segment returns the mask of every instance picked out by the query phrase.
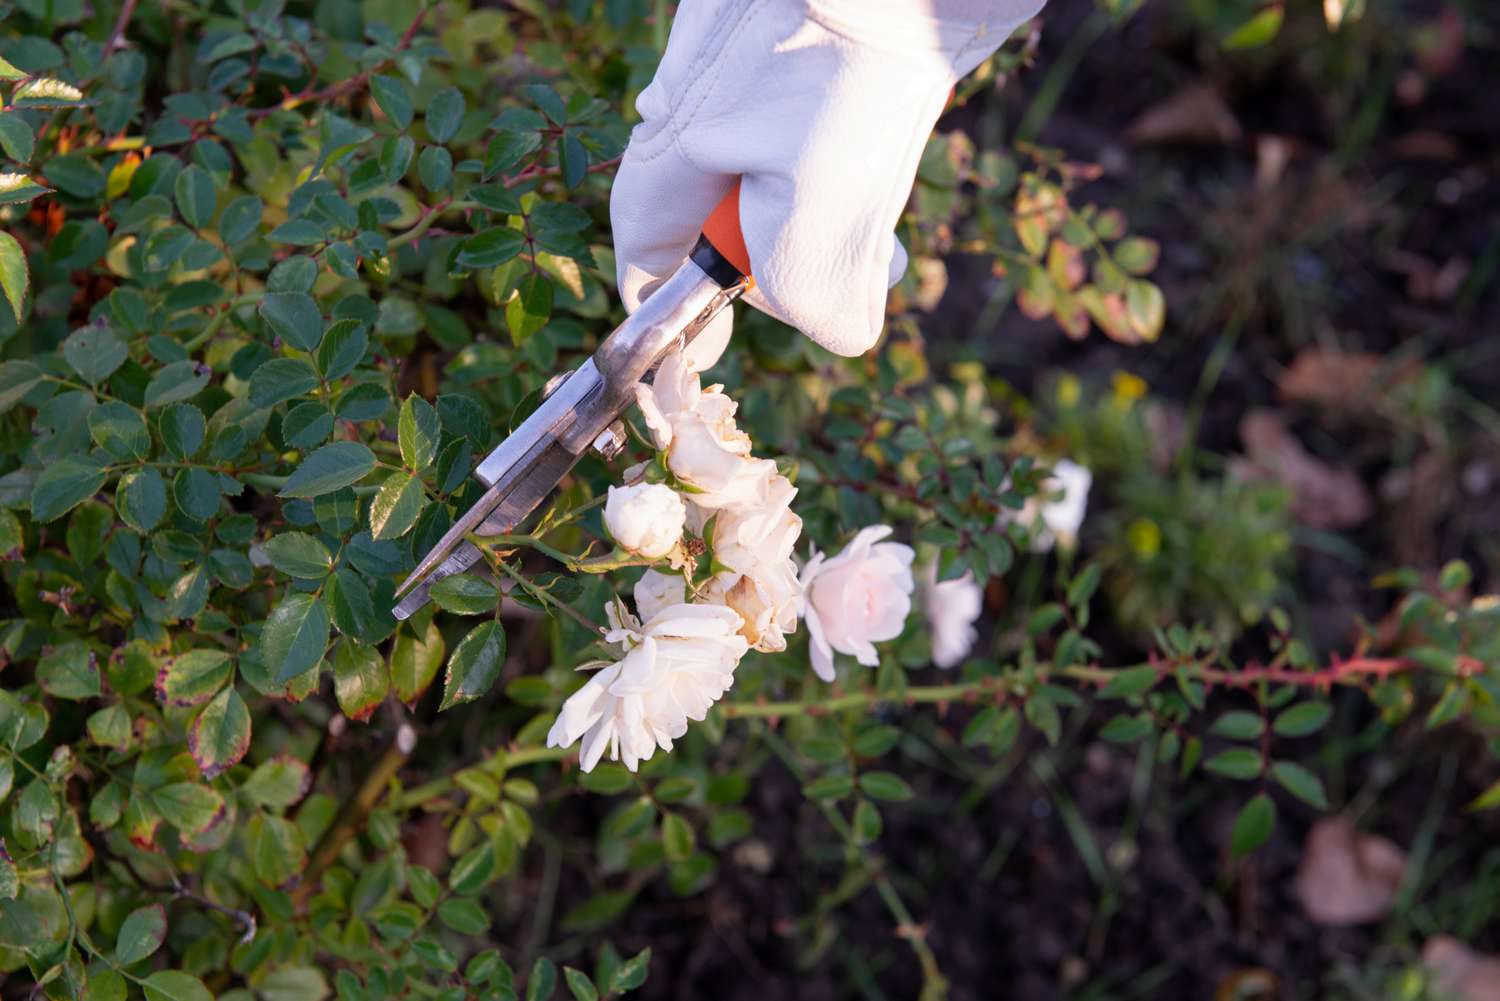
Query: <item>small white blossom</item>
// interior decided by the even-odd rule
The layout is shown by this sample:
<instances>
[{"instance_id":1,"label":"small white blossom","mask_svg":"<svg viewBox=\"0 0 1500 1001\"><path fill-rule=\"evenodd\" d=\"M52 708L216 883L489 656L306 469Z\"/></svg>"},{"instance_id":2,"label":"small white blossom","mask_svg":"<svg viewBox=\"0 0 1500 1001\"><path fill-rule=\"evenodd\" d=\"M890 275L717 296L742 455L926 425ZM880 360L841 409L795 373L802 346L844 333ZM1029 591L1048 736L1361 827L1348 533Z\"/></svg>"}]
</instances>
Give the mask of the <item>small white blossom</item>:
<instances>
[{"instance_id":1,"label":"small white blossom","mask_svg":"<svg viewBox=\"0 0 1500 1001\"><path fill-rule=\"evenodd\" d=\"M1033 552L1047 552L1056 545L1066 549L1073 549L1086 512L1088 496L1092 485L1092 474L1088 468L1063 458L1053 465L1051 474L1042 482L1040 493L1029 498L1021 510L1013 515L1006 511L1001 514L1001 524L1013 519L1034 530L1031 547Z\"/></svg>"},{"instance_id":2,"label":"small white blossom","mask_svg":"<svg viewBox=\"0 0 1500 1001\"><path fill-rule=\"evenodd\" d=\"M650 559L660 559L672 552L681 541L687 509L678 493L663 484L638 483L627 486L610 486L603 516L606 528L621 548Z\"/></svg>"},{"instance_id":3,"label":"small white blossom","mask_svg":"<svg viewBox=\"0 0 1500 1001\"><path fill-rule=\"evenodd\" d=\"M584 667L601 667L587 683L566 701L548 735L548 746L568 746L580 739L580 767L590 771L606 752L633 771L659 748L669 751L674 740L685 734L688 720L703 721L710 706L732 686L734 670L749 646L740 634L740 616L725 606L685 603L683 581L657 574L635 592L638 606L652 611L644 623L616 604L607 611L611 627L604 636L623 654L617 662L598 662Z\"/></svg>"},{"instance_id":4,"label":"small white blossom","mask_svg":"<svg viewBox=\"0 0 1500 1001\"><path fill-rule=\"evenodd\" d=\"M725 568L710 581L706 590L711 600L722 602L737 611L744 621L743 635L755 650L778 653L786 648L786 634L795 632L802 591L792 553L801 533L802 520L789 509L797 489L783 476L776 474L768 478L763 503L732 506L719 512L714 519L712 533L715 560Z\"/></svg>"},{"instance_id":5,"label":"small white blossom","mask_svg":"<svg viewBox=\"0 0 1500 1001\"><path fill-rule=\"evenodd\" d=\"M833 651L854 655L863 666L877 666L879 662L873 643L894 639L902 630L911 608L913 550L906 545L879 541L892 534L893 528L882 525L863 528L840 554L830 559L815 552L800 575L804 591L803 616L809 627L812 667L825 682L834 680Z\"/></svg>"},{"instance_id":6,"label":"small white blossom","mask_svg":"<svg viewBox=\"0 0 1500 1001\"><path fill-rule=\"evenodd\" d=\"M978 634L974 624L982 610L982 591L970 571L960 577L940 582L937 578L938 567L936 560L928 566L923 589L923 608L931 636L933 662L940 668L950 668L961 662L972 649Z\"/></svg>"},{"instance_id":7,"label":"small white blossom","mask_svg":"<svg viewBox=\"0 0 1500 1001\"><path fill-rule=\"evenodd\" d=\"M45 77L33 80L19 87L14 95L14 100L42 100L79 101L83 99L83 94L79 89L60 80Z\"/></svg>"}]
</instances>

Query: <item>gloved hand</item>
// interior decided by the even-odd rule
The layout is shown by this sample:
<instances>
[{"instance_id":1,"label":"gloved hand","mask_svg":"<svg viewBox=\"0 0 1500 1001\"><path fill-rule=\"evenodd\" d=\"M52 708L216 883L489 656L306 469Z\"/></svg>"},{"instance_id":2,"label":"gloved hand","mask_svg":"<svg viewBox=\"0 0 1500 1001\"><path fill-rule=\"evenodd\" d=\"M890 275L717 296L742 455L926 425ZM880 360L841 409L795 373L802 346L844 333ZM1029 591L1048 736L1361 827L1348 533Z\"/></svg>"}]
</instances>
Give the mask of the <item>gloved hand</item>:
<instances>
[{"instance_id":1,"label":"gloved hand","mask_svg":"<svg viewBox=\"0 0 1500 1001\"><path fill-rule=\"evenodd\" d=\"M837 355L860 355L876 342L883 326L886 295L906 267L906 255L892 233L914 181L922 150L955 82L979 64L1042 5L1043 0L682 0L657 75L636 102L643 121L634 130L613 186L611 210L620 292L630 311L684 260L709 213L741 175L740 219L757 284L747 301L801 330ZM727 309L690 349L692 365L700 370L715 360L730 336Z\"/></svg>"}]
</instances>

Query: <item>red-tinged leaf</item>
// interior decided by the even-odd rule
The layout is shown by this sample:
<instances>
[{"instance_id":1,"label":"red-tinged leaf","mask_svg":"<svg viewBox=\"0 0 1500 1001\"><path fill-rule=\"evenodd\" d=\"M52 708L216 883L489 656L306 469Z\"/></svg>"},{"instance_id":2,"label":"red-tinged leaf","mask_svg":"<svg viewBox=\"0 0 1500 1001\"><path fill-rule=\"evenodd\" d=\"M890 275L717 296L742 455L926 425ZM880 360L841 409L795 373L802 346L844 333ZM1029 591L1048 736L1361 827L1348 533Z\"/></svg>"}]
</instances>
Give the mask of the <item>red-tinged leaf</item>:
<instances>
[{"instance_id":1,"label":"red-tinged leaf","mask_svg":"<svg viewBox=\"0 0 1500 1001\"><path fill-rule=\"evenodd\" d=\"M222 689L197 715L190 727L188 735L189 750L206 779L212 779L242 759L248 750L251 737L251 717L247 706L235 686L229 685Z\"/></svg>"},{"instance_id":2,"label":"red-tinged leaf","mask_svg":"<svg viewBox=\"0 0 1500 1001\"><path fill-rule=\"evenodd\" d=\"M384 700L390 688L390 676L384 660L374 648L346 639L340 643L333 659L335 691L340 710L351 720L365 721Z\"/></svg>"}]
</instances>

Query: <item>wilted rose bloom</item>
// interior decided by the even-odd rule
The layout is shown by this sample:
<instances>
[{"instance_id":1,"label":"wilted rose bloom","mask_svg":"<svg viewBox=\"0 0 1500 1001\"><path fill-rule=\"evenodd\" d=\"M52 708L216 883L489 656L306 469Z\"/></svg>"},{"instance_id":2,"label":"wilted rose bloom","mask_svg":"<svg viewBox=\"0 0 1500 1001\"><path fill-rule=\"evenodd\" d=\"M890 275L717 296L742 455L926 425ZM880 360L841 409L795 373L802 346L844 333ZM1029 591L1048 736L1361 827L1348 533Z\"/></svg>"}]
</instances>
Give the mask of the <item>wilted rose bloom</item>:
<instances>
[{"instance_id":1,"label":"wilted rose bloom","mask_svg":"<svg viewBox=\"0 0 1500 1001\"><path fill-rule=\"evenodd\" d=\"M705 591L710 599L728 605L744 619L742 633L753 648L765 652L778 652L786 649L786 634L795 631L802 590L792 553L801 533L802 521L789 507L797 491L785 477L775 473L768 479L763 503L738 505L720 511L713 520L712 533L715 560L726 568L711 579Z\"/></svg>"},{"instance_id":2,"label":"wilted rose bloom","mask_svg":"<svg viewBox=\"0 0 1500 1001\"><path fill-rule=\"evenodd\" d=\"M693 489L689 499L703 508L714 509L731 504L758 501L767 477L775 473L774 461L752 459L750 439L734 422L737 405L718 385L702 390L699 375L689 367L681 352L673 353L662 362L651 385L637 385L637 400L657 448L666 452L666 463L673 476Z\"/></svg>"},{"instance_id":3,"label":"wilted rose bloom","mask_svg":"<svg viewBox=\"0 0 1500 1001\"><path fill-rule=\"evenodd\" d=\"M621 548L651 559L659 559L668 555L680 543L686 517L686 508L682 499L674 490L662 484L640 483L626 486L610 486L603 516L606 528Z\"/></svg>"},{"instance_id":4,"label":"wilted rose bloom","mask_svg":"<svg viewBox=\"0 0 1500 1001\"><path fill-rule=\"evenodd\" d=\"M970 571L960 577L940 582L936 579L938 568L935 560L928 568L923 590L924 613L931 636L933 661L939 668L951 668L963 660L973 647L978 635L974 624L982 610L982 591Z\"/></svg>"},{"instance_id":5,"label":"wilted rose bloom","mask_svg":"<svg viewBox=\"0 0 1500 1001\"><path fill-rule=\"evenodd\" d=\"M863 528L840 554L830 559L815 552L800 576L804 589L803 615L809 627L812 667L825 682L834 680L833 651L854 655L861 665L878 666L878 657L873 644L898 637L911 607L913 550L906 545L879 541L892 534L893 528L882 525Z\"/></svg>"},{"instance_id":6,"label":"wilted rose bloom","mask_svg":"<svg viewBox=\"0 0 1500 1001\"><path fill-rule=\"evenodd\" d=\"M1053 465L1052 472L1041 484L1041 492L1027 500L1021 511L1014 515L1002 513L1002 521L1012 518L1033 529L1032 548L1033 552L1045 552L1057 545L1069 550L1076 546L1078 533L1085 515L1092 479L1090 469L1063 458Z\"/></svg>"},{"instance_id":7,"label":"wilted rose bloom","mask_svg":"<svg viewBox=\"0 0 1500 1001\"><path fill-rule=\"evenodd\" d=\"M686 604L683 579L650 572L636 590L637 606L652 612L644 623L615 603L607 611L611 627L604 638L617 646L623 657L615 662L596 662L588 667L604 665L583 687L566 701L548 735L548 746L568 746L581 739L580 767L589 772L606 752L634 772L641 761L649 759L657 748L669 751L674 740L685 734L688 720L703 720L712 704L732 686L734 669L749 646L739 634L741 620L733 610L720 605Z\"/></svg>"}]
</instances>

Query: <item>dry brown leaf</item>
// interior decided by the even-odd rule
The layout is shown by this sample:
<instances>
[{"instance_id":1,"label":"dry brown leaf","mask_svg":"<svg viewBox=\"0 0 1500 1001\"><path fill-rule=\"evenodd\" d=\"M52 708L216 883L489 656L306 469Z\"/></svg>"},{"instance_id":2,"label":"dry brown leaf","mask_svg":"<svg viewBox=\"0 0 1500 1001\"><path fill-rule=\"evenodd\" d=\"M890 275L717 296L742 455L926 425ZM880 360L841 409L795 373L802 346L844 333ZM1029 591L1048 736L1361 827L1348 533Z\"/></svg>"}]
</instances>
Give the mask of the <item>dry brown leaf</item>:
<instances>
[{"instance_id":1,"label":"dry brown leaf","mask_svg":"<svg viewBox=\"0 0 1500 1001\"><path fill-rule=\"evenodd\" d=\"M1163 101L1149 108L1133 121L1127 130L1127 138L1136 145L1171 143L1210 143L1229 144L1237 141L1242 133L1239 122L1216 89L1204 82L1195 82L1185 86Z\"/></svg>"},{"instance_id":2,"label":"dry brown leaf","mask_svg":"<svg viewBox=\"0 0 1500 1001\"><path fill-rule=\"evenodd\" d=\"M1362 481L1353 470L1321 460L1309 453L1274 411L1254 410L1241 420L1240 433L1247 452L1245 459L1231 460L1231 469L1243 479L1279 482L1291 490L1293 514L1300 522L1313 528L1332 529L1346 528L1364 522L1373 512L1373 501Z\"/></svg>"},{"instance_id":3,"label":"dry brown leaf","mask_svg":"<svg viewBox=\"0 0 1500 1001\"><path fill-rule=\"evenodd\" d=\"M1336 409L1359 409L1369 404L1382 359L1378 354L1309 347L1301 351L1278 380L1278 390L1283 398L1290 401L1315 404Z\"/></svg>"},{"instance_id":4,"label":"dry brown leaf","mask_svg":"<svg viewBox=\"0 0 1500 1001\"><path fill-rule=\"evenodd\" d=\"M1477 952L1458 940L1447 936L1438 936L1428 941L1423 948L1422 963L1432 974L1433 984L1438 990L1455 996L1463 1001L1500 1001L1500 957Z\"/></svg>"},{"instance_id":5,"label":"dry brown leaf","mask_svg":"<svg viewBox=\"0 0 1500 1001\"><path fill-rule=\"evenodd\" d=\"M1334 926L1356 925L1378 920L1388 912L1395 899L1405 871L1406 855L1398 846L1383 837L1358 831L1348 819L1337 816L1320 819L1309 832L1296 878L1295 889L1304 909L1315 923Z\"/></svg>"}]
</instances>

